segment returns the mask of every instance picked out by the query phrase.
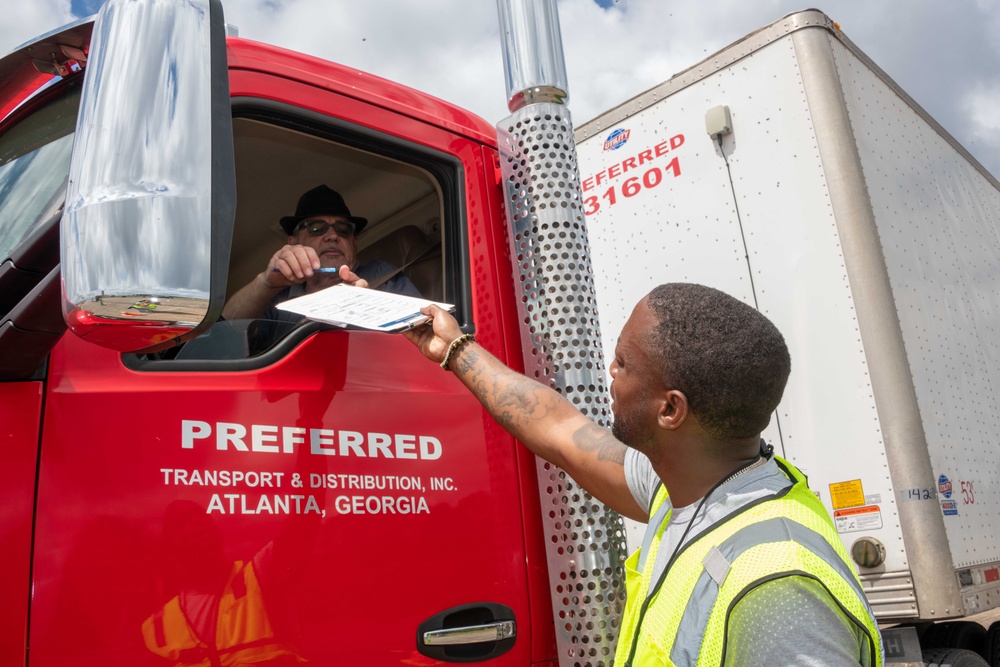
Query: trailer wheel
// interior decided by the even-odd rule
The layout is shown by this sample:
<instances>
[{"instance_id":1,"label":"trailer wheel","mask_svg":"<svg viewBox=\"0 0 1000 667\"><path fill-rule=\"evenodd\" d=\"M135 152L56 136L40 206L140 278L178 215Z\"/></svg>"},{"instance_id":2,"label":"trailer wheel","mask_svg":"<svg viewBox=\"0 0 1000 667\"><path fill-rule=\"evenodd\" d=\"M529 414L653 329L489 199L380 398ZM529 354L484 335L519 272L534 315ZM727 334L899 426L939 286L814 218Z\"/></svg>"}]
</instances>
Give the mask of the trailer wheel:
<instances>
[{"instance_id":1,"label":"trailer wheel","mask_svg":"<svg viewBox=\"0 0 1000 667\"><path fill-rule=\"evenodd\" d=\"M987 633L986 646L987 652L986 656L988 662L991 667L1000 667L1000 620L991 624Z\"/></svg>"},{"instance_id":2,"label":"trailer wheel","mask_svg":"<svg viewBox=\"0 0 1000 667\"><path fill-rule=\"evenodd\" d=\"M921 637L921 647L927 649L959 649L977 653L985 658L987 657L987 630L978 623L967 621L950 621L948 622L936 623L927 628Z\"/></svg>"},{"instance_id":3,"label":"trailer wheel","mask_svg":"<svg viewBox=\"0 0 1000 667\"><path fill-rule=\"evenodd\" d=\"M982 656L975 652L961 649L936 648L925 650L922 653L924 662L927 667L989 667L989 663L984 660Z\"/></svg>"}]
</instances>

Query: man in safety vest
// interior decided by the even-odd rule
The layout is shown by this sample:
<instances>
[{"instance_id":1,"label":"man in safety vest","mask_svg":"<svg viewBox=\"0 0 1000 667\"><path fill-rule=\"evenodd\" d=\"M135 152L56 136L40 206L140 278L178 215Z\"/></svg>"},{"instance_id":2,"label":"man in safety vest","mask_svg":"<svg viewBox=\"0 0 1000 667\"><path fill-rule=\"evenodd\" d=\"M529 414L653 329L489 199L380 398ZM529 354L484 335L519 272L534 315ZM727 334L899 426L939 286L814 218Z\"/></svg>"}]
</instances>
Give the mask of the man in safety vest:
<instances>
[{"instance_id":1,"label":"man in safety vest","mask_svg":"<svg viewBox=\"0 0 1000 667\"><path fill-rule=\"evenodd\" d=\"M642 546L626 563L628 597L614 664L618 667L661 665L883 665L883 651L878 629L846 551L827 513L795 467L775 456L759 437L780 400L790 369L789 353L780 332L761 313L720 291L692 283L660 285L638 303L621 333L610 368L613 426L610 433L590 420L556 392L505 367L460 330L454 318L434 306L424 311L433 317L431 324L404 334L428 357L454 373L504 428L540 456L561 467L594 496L626 517L649 523Z\"/></svg>"}]
</instances>

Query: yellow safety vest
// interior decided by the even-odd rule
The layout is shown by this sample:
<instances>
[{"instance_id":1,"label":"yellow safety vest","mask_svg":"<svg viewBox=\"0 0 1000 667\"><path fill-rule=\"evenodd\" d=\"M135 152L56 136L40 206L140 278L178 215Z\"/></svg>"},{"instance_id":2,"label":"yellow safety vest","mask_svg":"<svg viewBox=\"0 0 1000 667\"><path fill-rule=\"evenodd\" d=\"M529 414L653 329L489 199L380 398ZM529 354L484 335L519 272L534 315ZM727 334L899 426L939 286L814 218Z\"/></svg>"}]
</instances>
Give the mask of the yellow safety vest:
<instances>
[{"instance_id":1,"label":"yellow safety vest","mask_svg":"<svg viewBox=\"0 0 1000 667\"><path fill-rule=\"evenodd\" d=\"M210 645L197 636L181 606L179 596L173 598L159 611L143 623L142 630L146 646L154 653L186 667L237 667L247 665L294 665L305 661L291 648L276 639L265 609L261 589L253 564L236 561L219 600L214 645Z\"/></svg>"},{"instance_id":2,"label":"yellow safety vest","mask_svg":"<svg viewBox=\"0 0 1000 667\"><path fill-rule=\"evenodd\" d=\"M817 581L827 590L840 609L867 636L871 665L881 667L883 659L880 633L843 544L825 508L807 486L804 475L785 460L774 457L779 466L794 483L785 490L742 507L692 542L682 547L658 582L650 582L661 536L669 521L669 511L658 528L644 561L648 565L639 572L640 548L626 560L627 601L616 653L615 667L654 667L679 665L716 666L723 665L728 618L733 603L759 584L785 576L807 576ZM667 500L667 493L662 485L655 496L650 516Z\"/></svg>"}]
</instances>

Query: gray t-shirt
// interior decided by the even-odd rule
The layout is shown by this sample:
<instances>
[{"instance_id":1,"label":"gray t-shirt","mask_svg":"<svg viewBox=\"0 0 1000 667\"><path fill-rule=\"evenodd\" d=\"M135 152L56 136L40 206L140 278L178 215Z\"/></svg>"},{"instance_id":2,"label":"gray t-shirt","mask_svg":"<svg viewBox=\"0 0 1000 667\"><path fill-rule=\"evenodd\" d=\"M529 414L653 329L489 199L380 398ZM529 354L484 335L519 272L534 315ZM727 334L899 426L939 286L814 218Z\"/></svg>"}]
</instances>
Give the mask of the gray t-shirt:
<instances>
[{"instance_id":1,"label":"gray t-shirt","mask_svg":"<svg viewBox=\"0 0 1000 667\"><path fill-rule=\"evenodd\" d=\"M808 667L871 666L867 639L860 628L842 613L825 588L813 579L802 577L784 577L760 585L741 599L733 609L728 626L728 644L725 665L729 667L756 665L780 665ZM675 552L683 535L685 545L708 527L750 502L788 487L791 483L772 458L719 486L709 497L688 529L699 502L680 508L674 508L653 564L652 581L657 581ZM649 509L660 482L648 459L636 450L628 449L625 459L625 477L634 498L640 506ZM646 553L657 529L670 507L669 498L647 525L643 546Z\"/></svg>"}]
</instances>

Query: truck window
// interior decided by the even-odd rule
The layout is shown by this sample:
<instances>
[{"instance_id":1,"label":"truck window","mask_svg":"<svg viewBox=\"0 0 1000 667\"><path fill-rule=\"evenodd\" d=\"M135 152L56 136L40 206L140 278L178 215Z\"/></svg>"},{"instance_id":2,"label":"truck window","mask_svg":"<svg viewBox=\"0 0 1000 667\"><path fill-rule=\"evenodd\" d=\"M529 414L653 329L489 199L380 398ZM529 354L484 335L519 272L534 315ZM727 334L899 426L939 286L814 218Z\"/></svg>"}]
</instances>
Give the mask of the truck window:
<instances>
[{"instance_id":1,"label":"truck window","mask_svg":"<svg viewBox=\"0 0 1000 667\"><path fill-rule=\"evenodd\" d=\"M63 205L79 99L79 87L73 86L66 93L53 98L0 136L0 258L6 258L37 225L53 216Z\"/></svg>"},{"instance_id":2,"label":"truck window","mask_svg":"<svg viewBox=\"0 0 1000 667\"><path fill-rule=\"evenodd\" d=\"M367 264L377 260L398 268L424 298L454 303L458 301L456 261L449 261L446 245L459 235L458 206L448 204L459 198L459 167L445 157L347 126L337 126L254 110L241 114L237 105L234 114L234 139L237 185L237 205L227 285L227 300L264 270L273 254L288 242L288 235L278 223L283 216L293 216L300 195L322 184L340 193L353 216L365 217L369 222L356 238L359 263ZM156 360L171 358L176 361L254 359L266 364L294 347L297 342L322 326L315 323L261 320L219 322L200 337L175 350L150 356Z\"/></svg>"}]
</instances>

